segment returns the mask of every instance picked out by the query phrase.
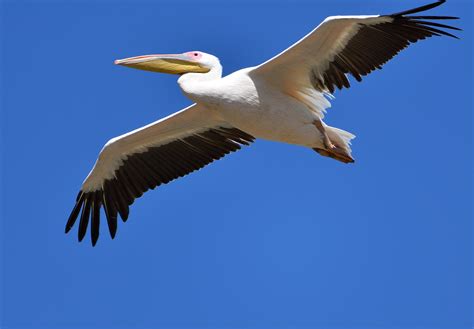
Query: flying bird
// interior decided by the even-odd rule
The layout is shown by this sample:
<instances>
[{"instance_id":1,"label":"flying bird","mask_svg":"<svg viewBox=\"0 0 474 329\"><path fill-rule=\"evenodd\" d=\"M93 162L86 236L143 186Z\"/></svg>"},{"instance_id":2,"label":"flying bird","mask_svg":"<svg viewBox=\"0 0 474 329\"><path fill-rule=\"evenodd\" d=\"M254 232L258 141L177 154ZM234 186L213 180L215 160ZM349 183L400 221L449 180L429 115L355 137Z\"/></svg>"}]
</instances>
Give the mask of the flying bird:
<instances>
[{"instance_id":1,"label":"flying bird","mask_svg":"<svg viewBox=\"0 0 474 329\"><path fill-rule=\"evenodd\" d=\"M194 104L167 117L108 141L101 151L93 168L83 183L64 231L69 232L79 216L78 240L83 240L90 222L91 241L94 246L99 238L100 214L103 206L111 238L116 236L118 215L125 222L129 215L129 206L146 191L193 172L259 138L304 146L312 149L322 155L346 163L354 162L350 145L354 134L328 125L323 122L325 111L330 105L329 100L336 89L350 88L349 75L358 81L384 64L408 45L432 36L457 37L446 30L461 30L439 22L459 18L450 16L429 16L419 13L435 8L446 1L442 0L422 7L387 15L349 16L330 16L303 38L279 54L260 65L242 69L222 78L222 67L217 57L200 51L193 51L180 54L159 54L140 56L116 60L115 64L142 70L180 75L178 83L183 92Z\"/></svg>"}]
</instances>

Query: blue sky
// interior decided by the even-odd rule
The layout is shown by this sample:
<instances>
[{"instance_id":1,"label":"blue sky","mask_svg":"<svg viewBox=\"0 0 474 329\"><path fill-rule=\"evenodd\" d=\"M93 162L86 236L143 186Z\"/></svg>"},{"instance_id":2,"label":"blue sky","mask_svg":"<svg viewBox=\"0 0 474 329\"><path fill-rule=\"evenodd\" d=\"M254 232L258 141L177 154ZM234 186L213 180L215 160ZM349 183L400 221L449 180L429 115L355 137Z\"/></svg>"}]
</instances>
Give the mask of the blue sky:
<instances>
[{"instance_id":1,"label":"blue sky","mask_svg":"<svg viewBox=\"0 0 474 329\"><path fill-rule=\"evenodd\" d=\"M343 165L304 148L262 141L190 175L146 194L133 205L128 223L120 223L116 240L110 240L104 227L97 248L77 241L76 230L65 236L63 229L81 182L92 166L102 145L110 138L155 120L191 104L176 86L176 77L113 66L113 59L145 54L202 50L219 56L226 74L243 67L259 64L299 39L329 15L390 13L422 5L427 1L396 1L208 2L101 1L47 2L3 1L1 9L1 154L2 328L469 328L472 310L472 108L472 6L469 2L452 0L431 14L462 16L460 39L435 38L412 46L380 70L345 92L338 92L326 119L329 124L355 133L353 165Z\"/></svg>"}]
</instances>

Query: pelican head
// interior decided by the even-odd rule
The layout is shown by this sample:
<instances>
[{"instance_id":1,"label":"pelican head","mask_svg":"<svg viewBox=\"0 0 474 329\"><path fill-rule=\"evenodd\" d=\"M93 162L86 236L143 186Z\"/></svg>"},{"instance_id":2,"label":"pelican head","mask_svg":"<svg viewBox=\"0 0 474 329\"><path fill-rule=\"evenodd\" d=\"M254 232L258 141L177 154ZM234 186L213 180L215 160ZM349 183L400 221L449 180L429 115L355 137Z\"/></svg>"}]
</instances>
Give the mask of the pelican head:
<instances>
[{"instance_id":1,"label":"pelican head","mask_svg":"<svg viewBox=\"0 0 474 329\"><path fill-rule=\"evenodd\" d=\"M212 55L199 51L191 51L180 54L158 54L139 56L116 60L115 64L148 71L174 74L197 73L206 73L216 67L221 67L218 58Z\"/></svg>"}]
</instances>

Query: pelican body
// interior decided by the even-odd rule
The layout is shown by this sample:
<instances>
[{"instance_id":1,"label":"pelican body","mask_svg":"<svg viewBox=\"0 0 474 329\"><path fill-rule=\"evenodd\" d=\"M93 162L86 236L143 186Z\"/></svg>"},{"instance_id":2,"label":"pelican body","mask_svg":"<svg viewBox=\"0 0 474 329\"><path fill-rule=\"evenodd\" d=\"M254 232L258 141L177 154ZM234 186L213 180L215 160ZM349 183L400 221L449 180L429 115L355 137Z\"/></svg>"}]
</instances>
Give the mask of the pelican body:
<instances>
[{"instance_id":1,"label":"pelican body","mask_svg":"<svg viewBox=\"0 0 474 329\"><path fill-rule=\"evenodd\" d=\"M421 7L389 15L353 16L337 16L329 17L302 39L278 55L258 66L242 69L222 78L222 67L217 57L200 51L193 51L180 54L158 54L133 57L117 60L115 64L148 71L180 75L178 83L182 91L194 104L165 118L110 140L101 151L95 165L83 183L66 226L67 233L79 217L78 240L83 240L90 221L92 245L96 244L99 234L101 209L104 209L111 237L115 238L118 214L125 222L129 214L129 206L146 191L197 170L231 152L235 151L259 138L308 147L323 155L345 163L354 162L350 145L354 135L344 130L329 126L323 122L325 111L331 106L329 100L336 89L350 88L349 75L357 80L377 69L410 44L432 36L454 36L445 29L460 29L437 22L457 18L450 16L427 16L413 15L439 6L446 1L440 1Z\"/></svg>"},{"instance_id":2,"label":"pelican body","mask_svg":"<svg viewBox=\"0 0 474 329\"><path fill-rule=\"evenodd\" d=\"M233 126L248 133L253 137L316 148L324 148L323 135L313 123L321 119L317 112L296 99L287 95L283 91L268 84L257 74L253 74L255 68L242 69L222 78L212 71L221 72L221 67L217 58L209 54L199 53L204 57L210 57L214 59L210 72L200 75L186 74L179 78L178 83L184 94L198 104L213 112L214 116L219 117ZM319 100L322 107L330 105L322 95Z\"/></svg>"}]
</instances>

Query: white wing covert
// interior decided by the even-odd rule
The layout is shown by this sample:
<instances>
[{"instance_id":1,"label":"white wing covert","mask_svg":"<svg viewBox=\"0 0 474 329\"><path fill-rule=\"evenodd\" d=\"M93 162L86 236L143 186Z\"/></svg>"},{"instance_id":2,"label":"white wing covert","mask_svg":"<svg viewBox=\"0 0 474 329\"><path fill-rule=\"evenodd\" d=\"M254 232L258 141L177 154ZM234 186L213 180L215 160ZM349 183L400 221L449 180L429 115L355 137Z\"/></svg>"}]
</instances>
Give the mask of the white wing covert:
<instances>
[{"instance_id":1,"label":"white wing covert","mask_svg":"<svg viewBox=\"0 0 474 329\"><path fill-rule=\"evenodd\" d=\"M276 56L254 69L252 73L262 78L268 83L303 101L315 89L320 92L332 94L336 89L349 88L350 84L346 74L351 74L357 81L361 81L362 77L377 69L381 69L384 64L409 45L425 38L443 35L458 38L442 29L460 30L461 29L433 21L457 19L459 17L445 16L411 16L409 15L435 8L446 1L442 0L434 3L413 9L389 15L363 16L337 16L329 17L310 33L295 44Z\"/></svg>"},{"instance_id":2,"label":"white wing covert","mask_svg":"<svg viewBox=\"0 0 474 329\"><path fill-rule=\"evenodd\" d=\"M99 238L100 208L104 208L111 237L115 238L118 213L124 222L128 219L129 206L146 191L197 170L229 153L240 149L242 145L248 145L254 141L254 137L230 125L218 117L217 113L199 105L195 104L187 108L151 124L110 140L103 148L95 165L85 180L77 197L75 205L67 222L65 232L69 232L81 212L79 223L78 236L79 242L84 238L90 220L91 223L91 241L94 246Z\"/></svg>"}]
</instances>

